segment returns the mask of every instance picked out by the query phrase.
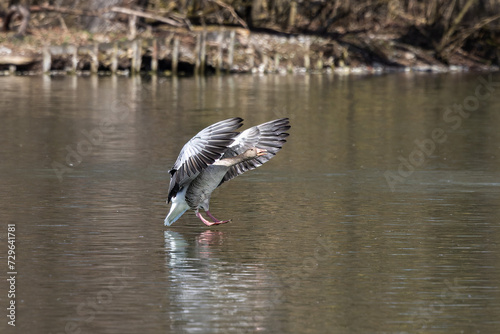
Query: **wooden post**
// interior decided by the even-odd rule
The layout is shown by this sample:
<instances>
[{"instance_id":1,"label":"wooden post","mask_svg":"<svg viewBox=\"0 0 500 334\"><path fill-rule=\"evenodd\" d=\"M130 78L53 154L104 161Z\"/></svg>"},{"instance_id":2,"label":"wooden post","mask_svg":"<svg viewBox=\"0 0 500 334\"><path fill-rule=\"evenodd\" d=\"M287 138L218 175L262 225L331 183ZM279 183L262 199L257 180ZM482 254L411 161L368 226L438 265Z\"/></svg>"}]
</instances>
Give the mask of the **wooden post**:
<instances>
[{"instance_id":1,"label":"wooden post","mask_svg":"<svg viewBox=\"0 0 500 334\"><path fill-rule=\"evenodd\" d=\"M228 54L228 71L230 72L233 66L234 56L234 52L235 36L235 32L233 29L230 33L230 38Z\"/></svg>"},{"instance_id":2,"label":"wooden post","mask_svg":"<svg viewBox=\"0 0 500 334\"><path fill-rule=\"evenodd\" d=\"M175 77L176 76L178 72L178 68L179 50L179 38L176 36L174 39L174 43L172 57L172 73Z\"/></svg>"},{"instance_id":3,"label":"wooden post","mask_svg":"<svg viewBox=\"0 0 500 334\"><path fill-rule=\"evenodd\" d=\"M249 62L248 60L250 69L251 71L255 66L255 49L253 45L254 44L250 44L249 49L250 49Z\"/></svg>"},{"instance_id":4,"label":"wooden post","mask_svg":"<svg viewBox=\"0 0 500 334\"><path fill-rule=\"evenodd\" d=\"M98 42L94 43L93 50L91 53L91 73L96 74L98 71L99 64L98 57Z\"/></svg>"},{"instance_id":5,"label":"wooden post","mask_svg":"<svg viewBox=\"0 0 500 334\"><path fill-rule=\"evenodd\" d=\"M268 63L269 58L267 54L264 54L263 57L263 64L262 69L263 67L263 71L265 74L268 70Z\"/></svg>"},{"instance_id":6,"label":"wooden post","mask_svg":"<svg viewBox=\"0 0 500 334\"><path fill-rule=\"evenodd\" d=\"M207 32L204 30L201 35L200 54L199 59L200 57L200 74L204 75L205 74L206 56L206 38Z\"/></svg>"},{"instance_id":7,"label":"wooden post","mask_svg":"<svg viewBox=\"0 0 500 334\"><path fill-rule=\"evenodd\" d=\"M16 69L16 65L9 65L9 73L10 75L14 75L16 71L17 67Z\"/></svg>"},{"instance_id":8,"label":"wooden post","mask_svg":"<svg viewBox=\"0 0 500 334\"><path fill-rule=\"evenodd\" d=\"M119 43L115 42L113 44L113 51L111 57L111 70L112 74L116 74L116 73L118 69L118 44Z\"/></svg>"},{"instance_id":9,"label":"wooden post","mask_svg":"<svg viewBox=\"0 0 500 334\"><path fill-rule=\"evenodd\" d=\"M139 73L141 69L142 61L142 41L140 38L137 42L137 53L136 57L137 57L136 65L137 65L136 69L136 73Z\"/></svg>"},{"instance_id":10,"label":"wooden post","mask_svg":"<svg viewBox=\"0 0 500 334\"><path fill-rule=\"evenodd\" d=\"M304 62L304 66L306 70L309 70L310 68L310 58L309 54L310 50L310 40L311 39L307 38L305 47Z\"/></svg>"},{"instance_id":11,"label":"wooden post","mask_svg":"<svg viewBox=\"0 0 500 334\"><path fill-rule=\"evenodd\" d=\"M280 60L280 56L279 54L275 54L274 63L274 71L277 72L278 72L279 68Z\"/></svg>"},{"instance_id":12,"label":"wooden post","mask_svg":"<svg viewBox=\"0 0 500 334\"><path fill-rule=\"evenodd\" d=\"M134 72L137 66L136 62L137 60L136 56L137 52L137 40L133 40L130 45L131 49L131 58L132 56L131 63L131 67L130 71L133 76L136 73Z\"/></svg>"},{"instance_id":13,"label":"wooden post","mask_svg":"<svg viewBox=\"0 0 500 334\"><path fill-rule=\"evenodd\" d=\"M217 59L215 63L216 67L216 71L217 75L220 75L223 63L223 36L224 32L225 31L221 30L218 35L217 38L218 49L217 52Z\"/></svg>"},{"instance_id":14,"label":"wooden post","mask_svg":"<svg viewBox=\"0 0 500 334\"><path fill-rule=\"evenodd\" d=\"M77 68L78 64L78 47L75 45L73 45L72 48L72 69L71 69L73 73L76 73Z\"/></svg>"},{"instance_id":15,"label":"wooden post","mask_svg":"<svg viewBox=\"0 0 500 334\"><path fill-rule=\"evenodd\" d=\"M164 45L166 46L165 50L163 53L159 53L159 57L160 59L164 59L168 54L169 52L171 56L172 54L172 50L170 47L172 46L172 42L175 34L174 33L170 33L169 35L165 37L164 41Z\"/></svg>"},{"instance_id":16,"label":"wooden post","mask_svg":"<svg viewBox=\"0 0 500 334\"><path fill-rule=\"evenodd\" d=\"M323 60L323 52L319 52L319 57L316 63L316 70L322 70L324 65Z\"/></svg>"},{"instance_id":17,"label":"wooden post","mask_svg":"<svg viewBox=\"0 0 500 334\"><path fill-rule=\"evenodd\" d=\"M157 73L158 67L158 39L154 38L152 41L152 50L151 67L151 71L155 74Z\"/></svg>"},{"instance_id":18,"label":"wooden post","mask_svg":"<svg viewBox=\"0 0 500 334\"><path fill-rule=\"evenodd\" d=\"M43 71L45 74L49 74L51 67L51 54L48 46L44 46L43 51L43 62L42 67Z\"/></svg>"},{"instance_id":19,"label":"wooden post","mask_svg":"<svg viewBox=\"0 0 500 334\"><path fill-rule=\"evenodd\" d=\"M199 74L200 66L200 59L201 39L201 34L197 34L196 36L195 53L194 51L195 57L195 73L196 75Z\"/></svg>"},{"instance_id":20,"label":"wooden post","mask_svg":"<svg viewBox=\"0 0 500 334\"><path fill-rule=\"evenodd\" d=\"M132 74L137 74L139 73L141 68L142 52L142 41L137 39L132 42Z\"/></svg>"}]
</instances>

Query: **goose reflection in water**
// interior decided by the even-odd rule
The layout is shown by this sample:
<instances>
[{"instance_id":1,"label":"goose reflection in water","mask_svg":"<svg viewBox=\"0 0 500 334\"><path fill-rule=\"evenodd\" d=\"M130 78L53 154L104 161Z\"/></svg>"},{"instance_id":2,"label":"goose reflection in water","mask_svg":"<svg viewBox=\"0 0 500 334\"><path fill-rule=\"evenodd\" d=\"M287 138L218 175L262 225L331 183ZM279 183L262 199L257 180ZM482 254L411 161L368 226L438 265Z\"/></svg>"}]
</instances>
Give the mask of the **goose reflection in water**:
<instances>
[{"instance_id":1,"label":"goose reflection in water","mask_svg":"<svg viewBox=\"0 0 500 334\"><path fill-rule=\"evenodd\" d=\"M217 332L223 329L233 328L238 332L251 332L280 327L279 323L272 324L272 317L277 301L270 299L271 295L276 292L276 282L272 274L261 265L249 263L237 263L233 260L224 262L224 244L226 235L219 231L206 231L195 236L176 232L168 230L164 232L166 256L166 263L169 287L165 297L165 307L168 311L172 323L173 331L191 333L204 333Z\"/></svg>"}]
</instances>

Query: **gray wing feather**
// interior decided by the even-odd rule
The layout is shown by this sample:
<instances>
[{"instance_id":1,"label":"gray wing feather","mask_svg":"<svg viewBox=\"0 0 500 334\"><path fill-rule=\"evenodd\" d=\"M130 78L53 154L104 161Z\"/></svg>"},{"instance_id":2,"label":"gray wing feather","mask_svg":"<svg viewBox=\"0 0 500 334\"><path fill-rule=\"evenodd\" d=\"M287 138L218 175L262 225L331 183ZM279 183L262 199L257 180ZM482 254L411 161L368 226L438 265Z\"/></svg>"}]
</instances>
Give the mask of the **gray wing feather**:
<instances>
[{"instance_id":1,"label":"gray wing feather","mask_svg":"<svg viewBox=\"0 0 500 334\"><path fill-rule=\"evenodd\" d=\"M234 139L239 133L234 131L242 125L243 118L236 117L218 122L202 130L184 145L174 165L170 171L171 179L168 194L168 203L173 198L182 187L190 182L204 169L222 156Z\"/></svg>"},{"instance_id":2,"label":"gray wing feather","mask_svg":"<svg viewBox=\"0 0 500 334\"><path fill-rule=\"evenodd\" d=\"M262 149L266 149L269 153L263 156L250 160L242 162L231 167L224 177L220 184L226 181L228 181L245 172L256 168L268 161L281 149L289 134L285 132L290 129L289 118L283 118L261 124L248 129L239 134L228 148L222 157L222 159L235 156L243 153L250 148L255 147Z\"/></svg>"}]
</instances>

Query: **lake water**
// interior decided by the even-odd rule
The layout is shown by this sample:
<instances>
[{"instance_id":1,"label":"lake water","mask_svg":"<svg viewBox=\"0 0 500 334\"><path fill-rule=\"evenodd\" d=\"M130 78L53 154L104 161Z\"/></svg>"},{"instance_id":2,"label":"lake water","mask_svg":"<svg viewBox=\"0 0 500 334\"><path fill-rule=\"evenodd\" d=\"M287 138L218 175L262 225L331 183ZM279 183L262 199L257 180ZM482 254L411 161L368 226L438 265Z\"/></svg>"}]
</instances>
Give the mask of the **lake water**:
<instances>
[{"instance_id":1,"label":"lake water","mask_svg":"<svg viewBox=\"0 0 500 334\"><path fill-rule=\"evenodd\" d=\"M199 78L0 77L0 243L1 272L0 305L3 310L0 332L11 333L495 333L500 326L500 74L445 74L401 73L376 76L301 75L234 76ZM170 227L162 225L169 208L166 201L169 178L168 172L184 143L205 126L236 115L244 118L246 127L277 118L290 117L290 136L282 151L266 165L224 184L212 196L211 212L220 219L232 219L231 223L207 229L190 211ZM7 237L8 224L15 224L15 298L8 297ZM7 324L10 301L16 301L16 328Z\"/></svg>"}]
</instances>

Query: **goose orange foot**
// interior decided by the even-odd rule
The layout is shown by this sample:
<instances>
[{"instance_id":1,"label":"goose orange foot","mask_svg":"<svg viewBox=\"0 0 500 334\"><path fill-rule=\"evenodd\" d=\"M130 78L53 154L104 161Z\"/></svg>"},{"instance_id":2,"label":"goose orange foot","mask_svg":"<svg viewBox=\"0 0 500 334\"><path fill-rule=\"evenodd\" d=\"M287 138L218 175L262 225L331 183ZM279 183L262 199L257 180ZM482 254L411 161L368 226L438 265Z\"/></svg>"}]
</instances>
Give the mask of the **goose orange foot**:
<instances>
[{"instance_id":1,"label":"goose orange foot","mask_svg":"<svg viewBox=\"0 0 500 334\"><path fill-rule=\"evenodd\" d=\"M199 211L195 211L196 215L206 226L210 226L222 224L230 222L232 220L225 220L223 221L219 220L212 215L209 211L205 211L212 220L213 218L213 222L211 222L204 218Z\"/></svg>"}]
</instances>

